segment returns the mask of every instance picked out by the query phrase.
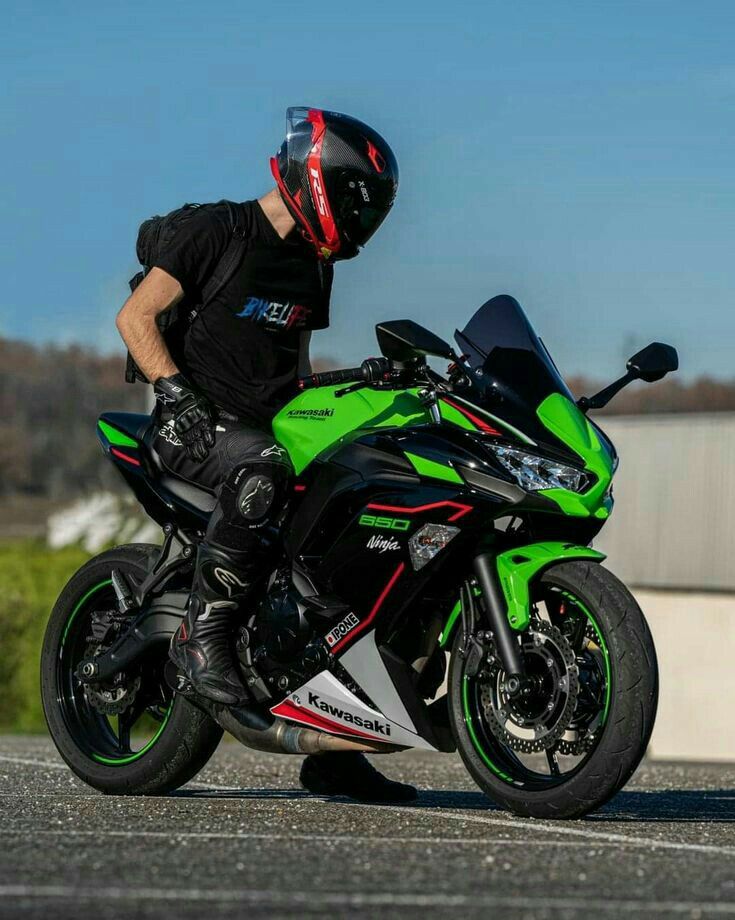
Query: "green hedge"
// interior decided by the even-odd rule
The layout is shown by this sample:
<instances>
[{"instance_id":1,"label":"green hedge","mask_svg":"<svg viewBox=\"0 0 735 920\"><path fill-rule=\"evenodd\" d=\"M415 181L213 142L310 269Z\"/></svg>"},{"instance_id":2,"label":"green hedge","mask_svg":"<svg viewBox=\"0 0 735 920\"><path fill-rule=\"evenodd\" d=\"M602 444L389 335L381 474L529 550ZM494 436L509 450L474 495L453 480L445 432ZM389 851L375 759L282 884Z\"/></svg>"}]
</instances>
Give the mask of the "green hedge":
<instances>
[{"instance_id":1,"label":"green hedge","mask_svg":"<svg viewBox=\"0 0 735 920\"><path fill-rule=\"evenodd\" d=\"M43 731L45 726L40 699L39 682L39 658L46 623L54 603L68 579L88 559L88 554L76 546L52 551L40 542L23 541L0 544L0 731Z\"/></svg>"}]
</instances>

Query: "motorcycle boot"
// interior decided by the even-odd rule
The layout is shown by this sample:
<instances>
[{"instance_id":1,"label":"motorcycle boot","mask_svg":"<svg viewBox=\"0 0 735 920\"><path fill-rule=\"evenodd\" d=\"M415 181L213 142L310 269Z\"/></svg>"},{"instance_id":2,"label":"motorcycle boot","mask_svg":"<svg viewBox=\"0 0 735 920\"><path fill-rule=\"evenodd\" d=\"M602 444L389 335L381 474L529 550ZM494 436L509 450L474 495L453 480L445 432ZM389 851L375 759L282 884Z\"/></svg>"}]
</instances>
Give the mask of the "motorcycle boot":
<instances>
[{"instance_id":1,"label":"motorcycle boot","mask_svg":"<svg viewBox=\"0 0 735 920\"><path fill-rule=\"evenodd\" d=\"M170 658L186 675L195 689L201 696L226 706L236 706L245 704L249 696L236 667L233 646L233 623L238 611L251 595L256 579L246 561L247 554L226 550L202 541L198 549L195 579L186 616L171 641Z\"/></svg>"}]
</instances>

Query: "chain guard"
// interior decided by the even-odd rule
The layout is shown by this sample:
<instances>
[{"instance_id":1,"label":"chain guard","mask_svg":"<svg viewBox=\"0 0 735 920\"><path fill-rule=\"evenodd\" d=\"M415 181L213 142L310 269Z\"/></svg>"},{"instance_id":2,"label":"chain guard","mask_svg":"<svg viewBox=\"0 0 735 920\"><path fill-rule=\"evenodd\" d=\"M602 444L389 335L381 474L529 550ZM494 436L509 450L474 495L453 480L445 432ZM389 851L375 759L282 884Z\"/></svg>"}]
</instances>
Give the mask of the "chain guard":
<instances>
[{"instance_id":1,"label":"chain guard","mask_svg":"<svg viewBox=\"0 0 735 920\"><path fill-rule=\"evenodd\" d=\"M527 663L546 668L546 676L540 678L547 684L553 683L553 690L544 711L533 717L521 712L516 701L509 698L503 691L504 672L497 663L497 658L491 655L490 660L494 662L494 669L485 671L489 679L481 685L481 702L487 722L494 736L513 750L528 754L541 752L554 747L568 730L572 722L577 702L579 687L578 669L573 648L558 628L544 621L535 620L524 638L523 653Z\"/></svg>"}]
</instances>

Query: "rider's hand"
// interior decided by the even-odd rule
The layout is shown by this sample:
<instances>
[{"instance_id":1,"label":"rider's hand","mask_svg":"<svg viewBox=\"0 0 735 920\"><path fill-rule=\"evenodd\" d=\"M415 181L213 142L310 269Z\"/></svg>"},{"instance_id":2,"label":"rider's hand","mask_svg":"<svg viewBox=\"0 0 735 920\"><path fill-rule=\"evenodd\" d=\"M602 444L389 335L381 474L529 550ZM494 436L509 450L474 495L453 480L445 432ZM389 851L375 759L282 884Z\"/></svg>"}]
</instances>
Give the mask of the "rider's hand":
<instances>
[{"instance_id":1,"label":"rider's hand","mask_svg":"<svg viewBox=\"0 0 735 920\"><path fill-rule=\"evenodd\" d=\"M181 373L168 377L160 377L155 381L154 390L156 401L165 409L172 413L174 431L181 440L188 456L193 460L199 462L204 460L215 443L215 430L211 407L205 397L194 391Z\"/></svg>"}]
</instances>

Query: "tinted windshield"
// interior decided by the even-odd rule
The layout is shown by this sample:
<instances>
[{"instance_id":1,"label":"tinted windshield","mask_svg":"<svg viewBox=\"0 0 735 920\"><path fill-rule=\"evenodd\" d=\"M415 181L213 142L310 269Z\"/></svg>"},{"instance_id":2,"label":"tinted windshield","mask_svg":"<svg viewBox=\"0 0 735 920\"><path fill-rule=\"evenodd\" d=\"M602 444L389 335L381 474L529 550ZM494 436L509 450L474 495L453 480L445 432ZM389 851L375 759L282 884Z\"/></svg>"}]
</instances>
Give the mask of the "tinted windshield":
<instances>
[{"instance_id":1,"label":"tinted windshield","mask_svg":"<svg viewBox=\"0 0 735 920\"><path fill-rule=\"evenodd\" d=\"M456 331L455 338L459 347L476 373L472 375L471 399L491 411L499 412L530 435L529 426L536 429L538 424L536 409L552 393L560 393L573 401L571 394L560 375L542 341L538 338L518 302L508 295L500 295L488 301L477 311L462 332Z\"/></svg>"}]
</instances>

